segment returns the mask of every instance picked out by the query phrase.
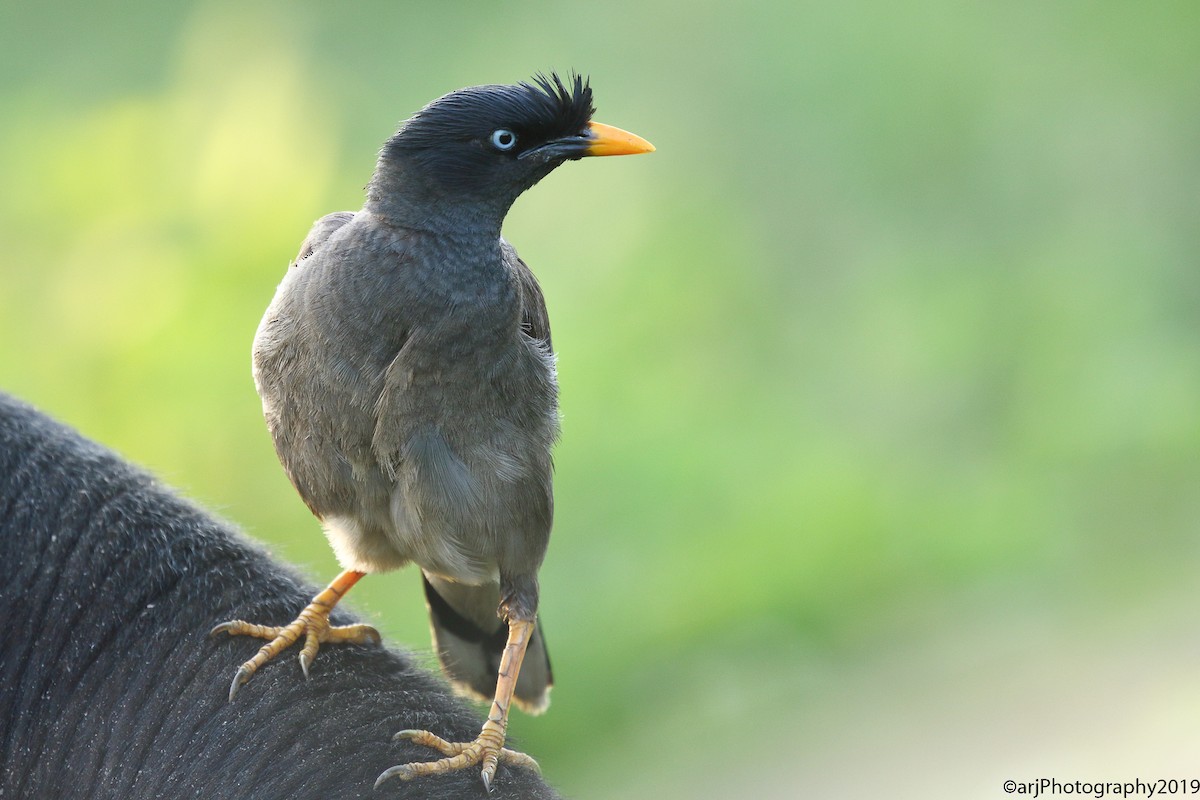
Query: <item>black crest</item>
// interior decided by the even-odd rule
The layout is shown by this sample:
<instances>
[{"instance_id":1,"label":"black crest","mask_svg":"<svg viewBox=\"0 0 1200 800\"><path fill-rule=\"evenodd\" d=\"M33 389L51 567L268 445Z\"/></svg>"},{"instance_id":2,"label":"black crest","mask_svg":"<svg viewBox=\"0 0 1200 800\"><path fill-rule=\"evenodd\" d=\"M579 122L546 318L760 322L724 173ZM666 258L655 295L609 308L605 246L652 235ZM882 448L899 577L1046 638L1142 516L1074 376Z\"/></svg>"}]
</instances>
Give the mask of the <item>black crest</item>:
<instances>
[{"instance_id":1,"label":"black crest","mask_svg":"<svg viewBox=\"0 0 1200 800\"><path fill-rule=\"evenodd\" d=\"M589 122L594 111L591 89L586 78L573 73L567 82L554 72L535 76L531 81L513 85L488 85L464 88L450 93L432 102L406 122L388 144L392 147L403 150L438 146L448 141L464 140L485 136L498 127L514 130L526 143L540 142L577 133Z\"/></svg>"}]
</instances>

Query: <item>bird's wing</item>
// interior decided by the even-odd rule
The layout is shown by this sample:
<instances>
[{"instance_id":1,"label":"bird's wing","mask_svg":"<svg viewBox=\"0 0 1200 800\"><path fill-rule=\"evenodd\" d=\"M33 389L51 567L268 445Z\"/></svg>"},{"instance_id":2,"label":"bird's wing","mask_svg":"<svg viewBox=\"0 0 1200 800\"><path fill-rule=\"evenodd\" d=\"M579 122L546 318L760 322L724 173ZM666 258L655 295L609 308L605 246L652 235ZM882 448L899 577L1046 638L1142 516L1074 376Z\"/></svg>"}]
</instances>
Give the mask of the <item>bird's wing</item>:
<instances>
[{"instance_id":1,"label":"bird's wing","mask_svg":"<svg viewBox=\"0 0 1200 800\"><path fill-rule=\"evenodd\" d=\"M532 338L545 342L546 349L553 352L549 319L543 294L539 284L532 271L516 253L515 249L506 242L501 242L507 261L511 265L518 280L522 297L522 309L521 326L523 331Z\"/></svg>"},{"instance_id":2,"label":"bird's wing","mask_svg":"<svg viewBox=\"0 0 1200 800\"><path fill-rule=\"evenodd\" d=\"M346 306L359 307L358 297L336 292L336 271L330 268L332 238L345 239L355 212L344 211L328 214L314 222L261 321L253 345L253 375L276 451L287 475L306 504L319 518L346 512L353 494L351 459L362 454L356 427L373 424L369 410L371 393L355 366L353 349L347 351L344 340L330 334L326 326L344 314ZM342 249L354 249L352 242Z\"/></svg>"},{"instance_id":3,"label":"bird's wing","mask_svg":"<svg viewBox=\"0 0 1200 800\"><path fill-rule=\"evenodd\" d=\"M335 232L350 221L354 216L356 212L349 211L333 212L322 217L315 222L302 244L299 252L291 265L293 267L297 266L317 249Z\"/></svg>"}]
</instances>

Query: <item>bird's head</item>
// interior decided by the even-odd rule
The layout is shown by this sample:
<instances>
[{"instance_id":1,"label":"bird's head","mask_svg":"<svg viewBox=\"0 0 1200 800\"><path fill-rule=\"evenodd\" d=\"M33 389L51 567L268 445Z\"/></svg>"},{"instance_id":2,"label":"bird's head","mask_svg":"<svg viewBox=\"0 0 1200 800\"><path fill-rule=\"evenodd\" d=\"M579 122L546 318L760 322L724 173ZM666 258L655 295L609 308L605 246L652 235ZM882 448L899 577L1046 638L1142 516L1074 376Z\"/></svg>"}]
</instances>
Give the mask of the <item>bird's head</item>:
<instances>
[{"instance_id":1,"label":"bird's head","mask_svg":"<svg viewBox=\"0 0 1200 800\"><path fill-rule=\"evenodd\" d=\"M368 196L376 210L410 223L445 221L459 229L474 218L481 224L498 227L515 198L565 161L590 156L633 154L654 151L652 144L628 132L592 121L592 90L584 78L575 74L567 84L554 73L515 85L487 85L460 89L435 100L404 123L383 146Z\"/></svg>"}]
</instances>

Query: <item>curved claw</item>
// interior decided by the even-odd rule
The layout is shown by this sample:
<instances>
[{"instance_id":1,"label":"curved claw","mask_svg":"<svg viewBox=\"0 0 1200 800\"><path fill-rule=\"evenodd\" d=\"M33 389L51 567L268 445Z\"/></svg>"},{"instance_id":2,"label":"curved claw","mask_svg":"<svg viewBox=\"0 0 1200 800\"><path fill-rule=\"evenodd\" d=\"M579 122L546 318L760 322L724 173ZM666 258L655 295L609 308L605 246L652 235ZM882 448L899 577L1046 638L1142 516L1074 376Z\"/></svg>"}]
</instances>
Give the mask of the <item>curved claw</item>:
<instances>
[{"instance_id":1,"label":"curved claw","mask_svg":"<svg viewBox=\"0 0 1200 800\"><path fill-rule=\"evenodd\" d=\"M228 701L233 702L240 688L248 682L253 673L253 670L249 670L244 664L235 674L229 690Z\"/></svg>"},{"instance_id":2,"label":"curved claw","mask_svg":"<svg viewBox=\"0 0 1200 800\"><path fill-rule=\"evenodd\" d=\"M211 637L216 636L221 633L227 633L231 631L234 623L231 620L217 625L211 629L208 635Z\"/></svg>"},{"instance_id":3,"label":"curved claw","mask_svg":"<svg viewBox=\"0 0 1200 800\"><path fill-rule=\"evenodd\" d=\"M409 768L409 765L405 764L391 767L380 774L375 783L373 788L377 789L382 784L388 780L395 777L401 780L408 780L415 776Z\"/></svg>"},{"instance_id":4,"label":"curved claw","mask_svg":"<svg viewBox=\"0 0 1200 800\"><path fill-rule=\"evenodd\" d=\"M310 679L309 669L311 661L306 653L301 653L298 659L306 682Z\"/></svg>"}]
</instances>

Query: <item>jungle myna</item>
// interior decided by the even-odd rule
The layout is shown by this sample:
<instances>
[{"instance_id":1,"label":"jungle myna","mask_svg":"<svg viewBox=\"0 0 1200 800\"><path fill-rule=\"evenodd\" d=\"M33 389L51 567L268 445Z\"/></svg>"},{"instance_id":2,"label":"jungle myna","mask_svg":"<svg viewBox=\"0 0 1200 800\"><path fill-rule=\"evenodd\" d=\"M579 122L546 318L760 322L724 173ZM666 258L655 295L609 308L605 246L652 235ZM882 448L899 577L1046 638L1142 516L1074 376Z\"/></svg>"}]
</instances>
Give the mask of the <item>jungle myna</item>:
<instances>
[{"instance_id":1,"label":"jungle myna","mask_svg":"<svg viewBox=\"0 0 1200 800\"><path fill-rule=\"evenodd\" d=\"M271 640L234 676L230 699L261 665L303 637L300 662L306 676L321 642L378 642L379 634L368 625L330 626L331 607L364 575L415 563L422 571L434 642L444 671L457 688L492 701L489 717L475 741L452 744L427 731L405 730L396 735L441 751L444 759L393 766L380 776L407 778L478 765L489 788L498 762L537 768L531 757L503 748L510 702L534 714L547 707L552 674L538 619L538 569L547 547L552 521L551 448L559 432L555 364L545 303L536 278L500 234L506 213L517 197L561 164L581 157L644 153L655 149L638 136L592 121L593 107L589 83L577 75L565 82L553 73L523 84L468 87L435 100L402 125L382 147L362 211L330 214L315 223L260 323L252 351L255 381L279 458L301 497L320 521L344 571L287 627L260 626L236 619L213 630Z\"/></svg>"}]
</instances>

